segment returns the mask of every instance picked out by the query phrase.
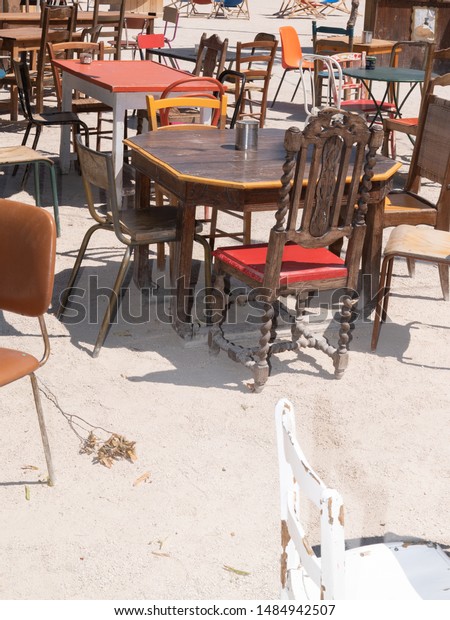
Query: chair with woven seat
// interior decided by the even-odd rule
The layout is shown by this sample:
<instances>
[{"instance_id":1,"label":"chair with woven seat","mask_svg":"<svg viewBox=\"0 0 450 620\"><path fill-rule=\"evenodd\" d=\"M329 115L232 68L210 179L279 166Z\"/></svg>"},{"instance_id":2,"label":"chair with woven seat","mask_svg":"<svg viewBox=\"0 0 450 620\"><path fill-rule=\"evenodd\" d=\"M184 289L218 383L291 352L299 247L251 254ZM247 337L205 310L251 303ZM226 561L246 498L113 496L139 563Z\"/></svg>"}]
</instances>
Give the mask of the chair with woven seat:
<instances>
[{"instance_id":1,"label":"chair with woven seat","mask_svg":"<svg viewBox=\"0 0 450 620\"><path fill-rule=\"evenodd\" d=\"M365 233L365 215L367 208L368 190L377 148L381 146L382 132L378 126L370 129L358 114L342 114L338 109L330 108L319 112L302 131L294 126L285 133L286 160L283 169L278 210L275 215L275 224L270 231L268 243L220 248L214 251L215 297L213 324L208 338L211 354L217 355L221 349L227 352L229 357L251 369L254 379L253 390L261 391L269 375L269 359L272 354L304 347L315 347L333 359L336 378L341 378L347 365L350 321L355 308L358 272ZM238 295L236 301L256 303L261 310L259 320L253 315L251 323L260 325L259 345L241 346L227 338L223 329L232 297L225 295L225 278L234 277L251 289L249 293ZM340 332L338 346L332 346L325 338L309 330L303 316L310 292L341 289L345 291L342 295ZM327 247L348 236L349 242L345 260L332 253ZM282 319L291 325L291 339L277 340L277 323ZM279 299L291 295L296 298L296 311L294 316Z\"/></svg>"},{"instance_id":2,"label":"chair with woven seat","mask_svg":"<svg viewBox=\"0 0 450 620\"><path fill-rule=\"evenodd\" d=\"M49 169L51 184L53 201L54 215L58 238L60 235L60 227L59 210L57 188L55 171L53 161L35 150L25 146L6 146L0 148L0 167L6 166L33 165L34 173L35 197L36 206L41 206L40 185L39 165L43 164Z\"/></svg>"},{"instance_id":3,"label":"chair with woven seat","mask_svg":"<svg viewBox=\"0 0 450 620\"><path fill-rule=\"evenodd\" d=\"M121 289L130 265L133 250L151 244L176 242L179 237L180 210L174 206L161 206L138 209L120 209L117 203L116 192L110 189L115 187L112 155L97 152L82 144L81 140L77 137L77 150L88 207L91 216L96 222L85 234L67 285L61 296L60 303L56 316L61 319L68 304L85 253L93 233L98 230L113 231L118 239L126 248L115 282L110 295L107 309L103 318L93 352L93 358L98 357L121 299ZM106 215L99 213L94 204L93 189L95 187L106 192L108 203Z\"/></svg>"},{"instance_id":4,"label":"chair with woven seat","mask_svg":"<svg viewBox=\"0 0 450 620\"><path fill-rule=\"evenodd\" d=\"M25 62L13 60L13 65L16 78L22 112L28 123L22 143L22 145L26 145L30 132L33 127L37 130L33 141L32 148L36 150L43 127L47 126L58 125L62 126L66 125L70 125L78 132L82 129L87 143L89 143L89 130L87 125L73 112L48 112L40 114L33 111L31 104L32 88L28 66Z\"/></svg>"},{"instance_id":5,"label":"chair with woven seat","mask_svg":"<svg viewBox=\"0 0 450 620\"><path fill-rule=\"evenodd\" d=\"M52 299L56 250L56 232L54 219L46 211L20 202L0 199L0 310L38 319L44 343L44 353L40 360L33 355L21 350L0 347L0 388L26 376L30 377L48 471L48 484L53 486L55 478L48 439L35 371L45 364L50 354L50 344L44 317Z\"/></svg>"},{"instance_id":6,"label":"chair with woven seat","mask_svg":"<svg viewBox=\"0 0 450 620\"><path fill-rule=\"evenodd\" d=\"M222 73L225 63L228 44L228 39L222 40L215 34L208 37L207 33L203 33L201 37L197 54L196 63L193 71L191 75L203 77L209 77L214 78ZM138 117L137 133L141 133L142 129L142 120L146 113L142 110L138 110ZM180 115L178 122L185 122L189 123L193 121L188 119L183 121ZM159 37L162 35L149 35L152 37ZM169 93L172 85L169 85L168 91ZM163 96L166 97L167 93Z\"/></svg>"},{"instance_id":7,"label":"chair with woven seat","mask_svg":"<svg viewBox=\"0 0 450 620\"><path fill-rule=\"evenodd\" d=\"M281 599L306 600L419 600L450 600L448 578L450 570L450 558L438 544L424 541L402 540L363 545L346 549L344 525L347 521L342 498L338 491L327 486L308 461L297 439L295 415L292 403L283 397L276 405L275 416L280 483L281 527ZM321 545L314 545L313 538L318 538Z\"/></svg>"},{"instance_id":8,"label":"chair with woven seat","mask_svg":"<svg viewBox=\"0 0 450 620\"><path fill-rule=\"evenodd\" d=\"M282 77L272 102L271 107L273 107L276 101L287 72L294 71L298 71L303 54L299 36L295 28L291 26L284 26L279 28L280 37L282 49L282 67L284 70ZM294 99L302 78L302 71L300 71L300 76L291 99L291 103ZM304 64L301 66L306 68Z\"/></svg>"}]
</instances>

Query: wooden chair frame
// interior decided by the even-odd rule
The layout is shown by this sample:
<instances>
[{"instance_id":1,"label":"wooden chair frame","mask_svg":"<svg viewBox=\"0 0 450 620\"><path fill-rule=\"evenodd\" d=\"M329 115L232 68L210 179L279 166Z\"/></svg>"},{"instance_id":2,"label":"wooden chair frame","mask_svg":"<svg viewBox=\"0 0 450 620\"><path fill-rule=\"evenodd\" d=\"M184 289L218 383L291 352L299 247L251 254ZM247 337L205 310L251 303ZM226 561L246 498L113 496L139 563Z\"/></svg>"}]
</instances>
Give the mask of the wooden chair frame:
<instances>
[{"instance_id":1,"label":"wooden chair frame","mask_svg":"<svg viewBox=\"0 0 450 620\"><path fill-rule=\"evenodd\" d=\"M333 358L336 378L341 378L348 363L349 321L357 301L356 288L365 231L365 218L371 176L377 148L381 145L381 130L378 126L370 129L362 118L355 114L342 115L337 109L328 108L312 118L303 132L294 127L287 130L285 138L286 158L281 179L279 207L275 215L275 224L271 230L268 244L221 248L214 252L215 291L215 304L212 328L209 335L209 348L214 356L224 349L230 358L251 369L254 379L253 390L261 391L269 375L269 358L273 353L313 346ZM225 337L222 327L226 319L230 301L225 293L224 276L235 277L250 288L250 293L239 295L239 303L257 300L262 307L259 345L244 347L236 344ZM341 324L338 347L331 346L325 338L312 333L305 324L303 317L309 292L315 290L341 289L347 290L342 297ZM314 262L329 265L337 260L340 266L339 270L322 271L306 276L301 266L308 262L308 253ZM279 316L291 323L291 339L276 342L277 323ZM347 236L350 240L344 262L326 249ZM296 315L292 316L278 299L293 294L296 299ZM324 254L320 260L317 251L321 247ZM350 157L354 157L353 167L350 172ZM307 167L307 160L312 149L311 161Z\"/></svg>"}]
</instances>

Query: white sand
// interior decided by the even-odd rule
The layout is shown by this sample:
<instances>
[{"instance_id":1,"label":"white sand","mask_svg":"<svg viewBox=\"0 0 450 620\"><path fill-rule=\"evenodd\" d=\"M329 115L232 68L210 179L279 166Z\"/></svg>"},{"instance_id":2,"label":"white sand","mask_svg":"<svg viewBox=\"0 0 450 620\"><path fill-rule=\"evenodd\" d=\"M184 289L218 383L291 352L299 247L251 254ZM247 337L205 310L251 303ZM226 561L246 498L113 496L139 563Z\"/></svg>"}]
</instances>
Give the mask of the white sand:
<instances>
[{"instance_id":1,"label":"white sand","mask_svg":"<svg viewBox=\"0 0 450 620\"><path fill-rule=\"evenodd\" d=\"M347 539L409 537L450 544L448 525L450 460L449 449L449 361L450 337L449 304L442 300L436 267L418 264L415 279L408 278L403 262L396 264L389 323L383 327L377 354L368 353L372 324L357 324L349 367L342 381L333 380L331 360L315 351L278 355L273 361L273 372L262 394L251 394L243 383L250 378L245 369L222 354L211 361L204 341L184 343L169 326L156 321L153 302L151 320L132 326L121 317L111 331L98 359L91 358L98 325L59 323L51 312L67 279L84 232L90 224L80 178L74 172L59 179L62 231L58 246L54 301L48 319L53 355L38 374L44 391L55 393L61 410L43 398L57 478L54 489L35 482L47 475L29 386L25 380L3 388L0 421L3 463L0 485L0 599L224 599L277 598L279 590L279 517L278 472L273 413L278 398L288 396L296 406L299 439L312 463L328 483L341 490L346 506L346 533ZM280 25L291 23L301 31L305 48L309 45L310 19L281 21L270 17L274 3L268 0L251 3L252 21L182 19L177 44L196 42L203 31L226 33L232 42L249 39L258 31L277 32ZM136 442L137 463L117 462L110 471L79 452L79 440L67 420L70 415L80 416L90 425L117 432ZM86 286L88 274L99 273L99 286L111 286L121 255L120 244L107 232L95 237L79 286ZM33 321L6 316L1 321L1 344L40 352L38 328ZM267 126L287 127L301 120L301 93L294 104L288 104L298 75L289 73L274 112L269 109ZM21 193L19 177L0 175L1 196L32 202L32 183ZM23 136L24 123L11 127L4 114L0 123L1 144L17 144ZM45 130L40 148L53 155L58 154L59 131ZM254 237L263 239L272 223L272 213L255 217ZM411 152L409 142L399 139L398 156L407 163ZM278 57L270 93L274 93L283 70ZM131 286L132 308L140 306L141 294ZM133 488L134 480L149 471L150 479ZM244 577L225 570L225 565L250 573ZM437 187L426 183L425 192L435 198ZM50 204L49 183L45 178L45 204ZM345 15L327 22L345 24ZM39 467L39 471L22 469L28 465ZM362 31L362 16L356 30Z\"/></svg>"}]
</instances>

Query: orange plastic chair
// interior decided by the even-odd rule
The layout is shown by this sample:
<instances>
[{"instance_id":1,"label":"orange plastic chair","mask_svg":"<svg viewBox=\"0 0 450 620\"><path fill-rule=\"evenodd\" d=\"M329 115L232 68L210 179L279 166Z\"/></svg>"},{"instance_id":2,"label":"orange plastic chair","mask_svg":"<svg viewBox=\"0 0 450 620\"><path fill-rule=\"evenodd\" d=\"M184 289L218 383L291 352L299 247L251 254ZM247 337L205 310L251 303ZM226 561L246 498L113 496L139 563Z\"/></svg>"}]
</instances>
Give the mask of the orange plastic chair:
<instances>
[{"instance_id":1,"label":"orange plastic chair","mask_svg":"<svg viewBox=\"0 0 450 620\"><path fill-rule=\"evenodd\" d=\"M0 310L38 318L44 342L44 354L40 361L32 355L20 350L0 347L0 388L26 376L30 376L49 476L48 482L51 487L55 481L54 473L37 381L34 372L47 361L50 351L50 345L43 315L48 309L51 300L53 289L56 248L56 230L55 221L49 213L34 206L10 200L0 199Z\"/></svg>"},{"instance_id":2,"label":"orange plastic chair","mask_svg":"<svg viewBox=\"0 0 450 620\"><path fill-rule=\"evenodd\" d=\"M299 35L293 26L284 26L279 28L282 50L282 65L284 72L274 98L271 105L272 108L275 103L287 72L290 71L299 70L299 66L303 55ZM300 77L291 100L291 103L293 101L299 86L301 82L303 74L301 70ZM303 63L303 70L309 67Z\"/></svg>"}]
</instances>

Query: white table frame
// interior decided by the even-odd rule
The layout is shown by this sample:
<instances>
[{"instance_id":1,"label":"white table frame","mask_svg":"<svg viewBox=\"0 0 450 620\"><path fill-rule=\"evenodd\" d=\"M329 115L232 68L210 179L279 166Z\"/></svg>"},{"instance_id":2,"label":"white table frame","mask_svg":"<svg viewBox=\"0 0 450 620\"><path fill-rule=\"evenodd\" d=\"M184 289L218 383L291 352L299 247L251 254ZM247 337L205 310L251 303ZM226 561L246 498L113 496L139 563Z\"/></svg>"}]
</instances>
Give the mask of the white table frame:
<instances>
[{"instance_id":1,"label":"white table frame","mask_svg":"<svg viewBox=\"0 0 450 620\"><path fill-rule=\"evenodd\" d=\"M124 145L123 144L125 124L125 111L130 110L146 109L146 95L158 96L162 93L144 92L115 92L86 80L82 75L77 76L67 71L63 71L62 110L67 111L72 110L72 94L74 90L82 92L89 96L94 98L111 107L113 114L113 124L112 147L114 172L118 202L120 205L122 198ZM60 154L60 166L63 174L68 174L70 166L70 126L63 126L61 131Z\"/></svg>"}]
</instances>

